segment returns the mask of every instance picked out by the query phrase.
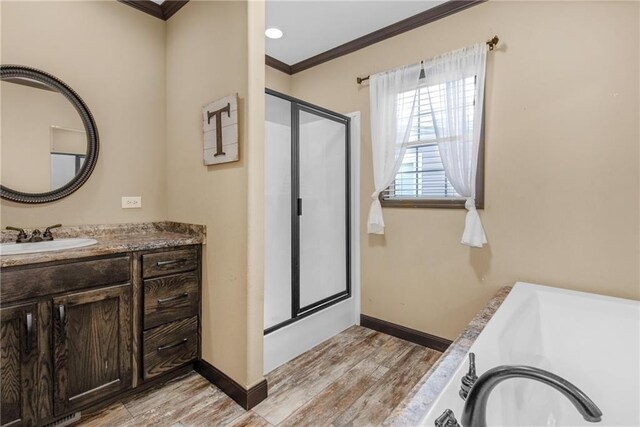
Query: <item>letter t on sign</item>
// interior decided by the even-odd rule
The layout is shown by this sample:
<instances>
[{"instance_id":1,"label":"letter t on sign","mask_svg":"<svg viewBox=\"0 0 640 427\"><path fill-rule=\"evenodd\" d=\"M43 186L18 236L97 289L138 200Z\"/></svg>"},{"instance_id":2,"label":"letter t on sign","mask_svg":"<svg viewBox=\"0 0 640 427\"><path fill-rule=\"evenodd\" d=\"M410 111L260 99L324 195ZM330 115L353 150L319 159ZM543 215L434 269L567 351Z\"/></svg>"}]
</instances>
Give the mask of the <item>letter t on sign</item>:
<instances>
[{"instance_id":1,"label":"letter t on sign","mask_svg":"<svg viewBox=\"0 0 640 427\"><path fill-rule=\"evenodd\" d=\"M203 107L203 128L204 150L203 158L205 165L211 165L235 161L239 160L238 149L238 145L237 95L231 95L213 102Z\"/></svg>"},{"instance_id":2,"label":"letter t on sign","mask_svg":"<svg viewBox=\"0 0 640 427\"><path fill-rule=\"evenodd\" d=\"M222 113L226 112L228 117L230 117L230 103L227 103L227 106L223 108L213 112L207 112L207 120L209 125L211 117L215 117L216 121L215 125L216 127L216 152L213 157L226 154L222 150L223 145L222 140Z\"/></svg>"}]
</instances>

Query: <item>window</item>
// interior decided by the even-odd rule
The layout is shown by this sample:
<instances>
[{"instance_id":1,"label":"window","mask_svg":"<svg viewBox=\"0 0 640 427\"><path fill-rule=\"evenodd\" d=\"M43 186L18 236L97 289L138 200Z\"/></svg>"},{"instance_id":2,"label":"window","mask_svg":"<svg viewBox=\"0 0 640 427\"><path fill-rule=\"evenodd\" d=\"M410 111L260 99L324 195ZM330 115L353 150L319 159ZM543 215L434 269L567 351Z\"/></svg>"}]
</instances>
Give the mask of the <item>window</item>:
<instances>
[{"instance_id":1,"label":"window","mask_svg":"<svg viewBox=\"0 0 640 427\"><path fill-rule=\"evenodd\" d=\"M382 206L405 207L427 207L464 208L465 199L458 194L446 177L437 142L434 120L446 124L447 120L442 117L446 112L447 84L463 85L464 100L461 104L463 109L462 113L468 118L465 122L468 129L473 130L474 111L475 77L468 77L463 81L443 83L419 88L408 145L403 159L394 181L380 196ZM483 161L484 145L482 141L480 147L476 185L476 204L478 208L483 208ZM406 112L410 111L414 93L398 94L398 108Z\"/></svg>"}]
</instances>

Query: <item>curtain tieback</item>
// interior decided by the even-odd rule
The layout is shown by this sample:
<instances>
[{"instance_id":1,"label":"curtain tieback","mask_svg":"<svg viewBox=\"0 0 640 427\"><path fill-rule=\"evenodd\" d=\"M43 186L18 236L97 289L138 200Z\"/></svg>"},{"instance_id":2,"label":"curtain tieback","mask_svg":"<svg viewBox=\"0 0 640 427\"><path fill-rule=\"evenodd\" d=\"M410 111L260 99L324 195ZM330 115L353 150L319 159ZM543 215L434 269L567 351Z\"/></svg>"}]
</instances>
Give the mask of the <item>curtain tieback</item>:
<instances>
[{"instance_id":1,"label":"curtain tieback","mask_svg":"<svg viewBox=\"0 0 640 427\"><path fill-rule=\"evenodd\" d=\"M475 210L476 210L476 208L475 199L470 197L468 198L467 198L465 203L465 207L468 211Z\"/></svg>"},{"instance_id":2,"label":"curtain tieback","mask_svg":"<svg viewBox=\"0 0 640 427\"><path fill-rule=\"evenodd\" d=\"M371 196L372 200L377 200L380 193L376 191L374 192L373 192Z\"/></svg>"}]
</instances>

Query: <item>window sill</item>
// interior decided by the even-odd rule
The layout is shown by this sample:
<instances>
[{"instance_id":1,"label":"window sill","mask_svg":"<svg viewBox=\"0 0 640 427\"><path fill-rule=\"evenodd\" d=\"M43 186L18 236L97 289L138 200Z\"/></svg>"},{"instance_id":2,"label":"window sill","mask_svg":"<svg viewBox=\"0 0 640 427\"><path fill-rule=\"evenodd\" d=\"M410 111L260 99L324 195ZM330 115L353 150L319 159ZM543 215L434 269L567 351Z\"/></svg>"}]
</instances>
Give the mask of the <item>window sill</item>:
<instances>
[{"instance_id":1,"label":"window sill","mask_svg":"<svg viewBox=\"0 0 640 427\"><path fill-rule=\"evenodd\" d=\"M381 199L380 201L383 208L387 207L392 208L429 208L452 209L465 209L465 199L449 199L451 200L443 199ZM476 199L476 209L484 209L483 204Z\"/></svg>"}]
</instances>

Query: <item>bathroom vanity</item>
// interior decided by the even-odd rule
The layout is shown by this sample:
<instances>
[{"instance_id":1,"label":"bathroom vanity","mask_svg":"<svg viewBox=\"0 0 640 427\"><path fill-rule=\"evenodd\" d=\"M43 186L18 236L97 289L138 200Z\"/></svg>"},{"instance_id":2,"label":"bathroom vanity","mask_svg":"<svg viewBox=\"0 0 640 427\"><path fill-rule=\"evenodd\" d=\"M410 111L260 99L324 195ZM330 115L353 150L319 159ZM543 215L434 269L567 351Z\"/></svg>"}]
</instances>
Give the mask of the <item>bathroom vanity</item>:
<instances>
[{"instance_id":1,"label":"bathroom vanity","mask_svg":"<svg viewBox=\"0 0 640 427\"><path fill-rule=\"evenodd\" d=\"M128 393L134 393L191 369L193 362L200 359L201 256L206 228L201 226L169 222L62 227L58 224L48 227L45 232L2 226L13 230L1 232L0 263L0 426L43 426L75 421L80 411L86 412L104 406ZM38 111L39 121L6 119L12 126L3 142L3 154L14 153L2 166L15 168L1 176L0 198L23 204L43 204L65 198L80 188L89 178L97 164L99 149L98 129L89 107L70 86L47 72L21 65L0 65L3 96L3 118L29 116L28 111ZM29 147L30 168L22 168L25 147ZM35 177L34 170L48 171Z\"/></svg>"},{"instance_id":2,"label":"bathroom vanity","mask_svg":"<svg viewBox=\"0 0 640 427\"><path fill-rule=\"evenodd\" d=\"M204 227L170 223L154 223L106 227L90 235L98 241L96 245L79 249L2 257L0 316L1 342L1 403L0 426L45 425L88 409L97 409L122 396L164 381L185 371L200 357L201 257ZM87 230L76 229L60 230L64 233L87 235Z\"/></svg>"}]
</instances>

